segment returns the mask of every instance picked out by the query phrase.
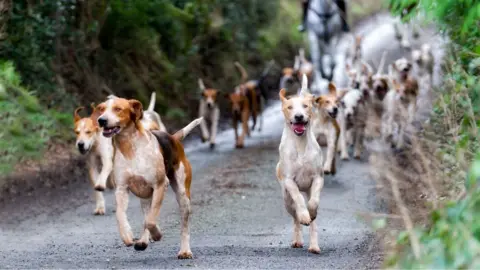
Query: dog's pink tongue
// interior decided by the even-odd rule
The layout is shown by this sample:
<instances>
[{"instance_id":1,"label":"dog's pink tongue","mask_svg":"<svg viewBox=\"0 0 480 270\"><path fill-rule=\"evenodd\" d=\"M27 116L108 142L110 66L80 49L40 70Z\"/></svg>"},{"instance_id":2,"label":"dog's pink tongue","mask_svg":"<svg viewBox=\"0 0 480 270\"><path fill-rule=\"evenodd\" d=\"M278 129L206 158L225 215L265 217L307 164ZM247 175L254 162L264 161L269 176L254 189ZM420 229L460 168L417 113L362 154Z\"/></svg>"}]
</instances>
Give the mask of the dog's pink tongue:
<instances>
[{"instance_id":1,"label":"dog's pink tongue","mask_svg":"<svg viewBox=\"0 0 480 270\"><path fill-rule=\"evenodd\" d=\"M292 127L295 132L300 133L304 132L305 130L305 125L303 124L293 124Z\"/></svg>"}]
</instances>

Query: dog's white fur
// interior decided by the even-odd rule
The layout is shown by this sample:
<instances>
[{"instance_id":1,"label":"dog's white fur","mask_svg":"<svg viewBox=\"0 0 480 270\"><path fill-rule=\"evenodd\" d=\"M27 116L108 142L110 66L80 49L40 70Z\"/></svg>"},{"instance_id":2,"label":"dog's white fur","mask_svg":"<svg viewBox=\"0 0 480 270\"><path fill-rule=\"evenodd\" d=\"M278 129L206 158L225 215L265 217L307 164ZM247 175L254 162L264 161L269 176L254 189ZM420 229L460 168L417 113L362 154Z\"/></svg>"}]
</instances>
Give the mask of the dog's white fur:
<instances>
[{"instance_id":1,"label":"dog's white fur","mask_svg":"<svg viewBox=\"0 0 480 270\"><path fill-rule=\"evenodd\" d=\"M107 138L102 135L102 130L99 128L93 135L85 134L84 129L87 124L88 118L83 118L78 120L75 126L75 131L78 133L76 141L76 145L78 149L80 143L83 143L84 148L87 152L87 165L90 181L95 190L95 196L96 206L94 212L95 215L105 215L105 202L103 194L103 190L105 189L108 178L113 168L113 157L114 151L111 138ZM98 160L101 159L101 170Z\"/></svg>"},{"instance_id":2,"label":"dog's white fur","mask_svg":"<svg viewBox=\"0 0 480 270\"><path fill-rule=\"evenodd\" d=\"M340 151L342 160L348 160L350 157L348 153L348 147L353 141L354 147L354 157L358 159L360 158L363 145L366 116L367 118L364 96L362 92L358 89L354 88L346 91L343 95L341 102L342 106L337 117L340 125L340 135L338 149Z\"/></svg>"},{"instance_id":3,"label":"dog's white fur","mask_svg":"<svg viewBox=\"0 0 480 270\"><path fill-rule=\"evenodd\" d=\"M313 101L313 97L307 90L308 81L305 74L302 81L302 88L300 94L288 99L284 97L285 92L284 88L279 92L282 100L282 109L285 120L279 151L280 158L276 168L278 182L280 183L287 212L294 218L294 233L292 247L303 247L303 241L301 224L306 225L310 225L310 235L309 252L315 253L319 253L320 249L318 245L317 226L315 220L320 199L320 193L324 183L322 165L323 167L322 154L321 149L308 122L305 132L301 136L296 134L292 129L292 124L296 116L302 115L303 121L311 121ZM308 201L307 206L301 192L307 193Z\"/></svg>"},{"instance_id":4,"label":"dog's white fur","mask_svg":"<svg viewBox=\"0 0 480 270\"><path fill-rule=\"evenodd\" d=\"M428 80L431 86L432 85L433 77L434 59L432 51L430 44L426 43L421 46L420 50L413 50L411 55L414 66L414 70L418 78L420 79L428 75Z\"/></svg>"},{"instance_id":5,"label":"dog's white fur","mask_svg":"<svg viewBox=\"0 0 480 270\"><path fill-rule=\"evenodd\" d=\"M210 144L212 148L215 144L216 137L220 113L219 109L218 104L215 100L209 97L207 98L201 98L199 106L199 117L202 117L206 120L201 122L200 126L202 134L202 138L206 140L209 138ZM204 84L202 80L198 79L199 88L202 92L206 89ZM207 121L211 123L210 132L208 130L206 122Z\"/></svg>"},{"instance_id":6,"label":"dog's white fur","mask_svg":"<svg viewBox=\"0 0 480 270\"><path fill-rule=\"evenodd\" d=\"M324 174L335 174L336 170L335 165L335 158L337 145L340 133L339 125L336 119L338 112L338 107L334 100L329 99L330 94L335 100L337 96L335 84L329 83L329 95L323 95L315 99L315 104L314 117L312 121L312 128L316 139L321 135L326 136L327 146L327 152L323 168ZM322 106L322 102L329 103ZM322 98L326 100L321 101Z\"/></svg>"}]
</instances>

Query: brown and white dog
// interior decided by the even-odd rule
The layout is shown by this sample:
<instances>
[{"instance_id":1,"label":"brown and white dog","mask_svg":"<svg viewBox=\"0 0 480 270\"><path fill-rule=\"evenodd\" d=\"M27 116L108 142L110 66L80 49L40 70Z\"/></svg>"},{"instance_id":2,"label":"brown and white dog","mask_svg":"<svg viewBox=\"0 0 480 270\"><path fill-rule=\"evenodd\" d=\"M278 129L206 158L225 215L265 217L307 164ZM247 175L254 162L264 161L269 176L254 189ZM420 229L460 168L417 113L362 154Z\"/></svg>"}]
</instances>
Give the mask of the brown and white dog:
<instances>
[{"instance_id":1,"label":"brown and white dog","mask_svg":"<svg viewBox=\"0 0 480 270\"><path fill-rule=\"evenodd\" d=\"M202 142L209 140L210 142L210 147L212 150L215 146L215 142L217 131L220 114L220 111L218 106L217 99L219 92L217 89L210 88L206 88L202 80L203 79L198 79L198 83L202 96L200 100L199 111L199 117L203 117L206 121L202 121L200 125L201 130L202 134ZM207 124L207 120L210 124L210 132L208 131Z\"/></svg>"},{"instance_id":2,"label":"brown and white dog","mask_svg":"<svg viewBox=\"0 0 480 270\"><path fill-rule=\"evenodd\" d=\"M341 107L337 118L340 125L340 135L338 149L340 151L342 160L348 160L350 157L348 153L348 147L352 142L354 146L354 156L356 159L360 159L363 147L365 127L367 112L365 97L362 92L357 88L353 88L343 91L340 97L341 101Z\"/></svg>"},{"instance_id":3,"label":"brown and white dog","mask_svg":"<svg viewBox=\"0 0 480 270\"><path fill-rule=\"evenodd\" d=\"M323 134L326 138L327 144L327 150L326 157L323 168L324 174L336 174L336 168L335 159L338 141L340 134L340 128L336 119L338 112L339 99L337 95L336 87L333 83L329 83L328 88L330 93L321 95L315 99L314 104L315 109L312 124L312 128L316 138Z\"/></svg>"},{"instance_id":4,"label":"brown and white dog","mask_svg":"<svg viewBox=\"0 0 480 270\"><path fill-rule=\"evenodd\" d=\"M292 248L303 248L302 225L310 225L310 231L309 252L318 254L320 251L318 244L317 226L315 221L320 199L320 193L324 185L322 152L310 125L313 115L313 101L314 97L308 91L308 84L306 75L303 75L302 86L300 94L292 97L285 97L286 89L281 89L279 94L282 104L282 110L285 120L282 136L279 148L279 161L276 167L276 175L281 187L287 212L293 217L294 223L294 230ZM302 192L307 194L308 202L306 205Z\"/></svg>"},{"instance_id":5,"label":"brown and white dog","mask_svg":"<svg viewBox=\"0 0 480 270\"><path fill-rule=\"evenodd\" d=\"M382 136L387 140L391 140L393 136L394 123L398 125L398 138L395 145L399 148L403 147L404 143L404 138L405 128L409 126L412 123L415 116L417 99L419 91L418 83L416 79L410 74L411 64L403 58L402 58L393 63L389 71L392 78L392 89L387 94L384 101L385 112L382 121ZM393 74L392 70L397 74Z\"/></svg>"},{"instance_id":6,"label":"brown and white dog","mask_svg":"<svg viewBox=\"0 0 480 270\"><path fill-rule=\"evenodd\" d=\"M430 44L425 43L421 46L420 50L412 50L412 60L414 64L414 70L418 78L422 78L428 76L429 85L431 88L433 81L433 77L434 59L432 51Z\"/></svg>"},{"instance_id":7,"label":"brown and white dog","mask_svg":"<svg viewBox=\"0 0 480 270\"><path fill-rule=\"evenodd\" d=\"M95 190L95 196L96 206L94 212L95 215L105 215L105 202L103 192L107 186L111 189L113 189L115 185L114 180L110 174L113 168L113 158L114 152L111 138L107 138L101 135L102 131L97 122L99 114L95 109L90 116L82 118L79 114L84 107L78 107L74 113L74 130L76 134L76 146L80 153L87 156L87 165L90 182Z\"/></svg>"},{"instance_id":8,"label":"brown and white dog","mask_svg":"<svg viewBox=\"0 0 480 270\"><path fill-rule=\"evenodd\" d=\"M162 235L157 225L157 221L167 187L170 183L176 195L181 214L181 241L178 259L192 258L189 240L190 192L191 179L192 177L190 164L185 154L181 141L186 136L204 119L197 119L173 135L159 131L150 131L145 129L141 121L143 114L142 104L138 100L119 98L112 98L98 105L96 109L101 113L98 119L98 123L103 129L103 136L113 139L113 145L115 152L113 167L113 173L116 184L116 217L121 238L126 246L134 245L135 250L145 250L150 240L159 241ZM140 198L142 210L144 214L144 228L140 239L135 240L126 213L128 206L129 192Z\"/></svg>"}]
</instances>

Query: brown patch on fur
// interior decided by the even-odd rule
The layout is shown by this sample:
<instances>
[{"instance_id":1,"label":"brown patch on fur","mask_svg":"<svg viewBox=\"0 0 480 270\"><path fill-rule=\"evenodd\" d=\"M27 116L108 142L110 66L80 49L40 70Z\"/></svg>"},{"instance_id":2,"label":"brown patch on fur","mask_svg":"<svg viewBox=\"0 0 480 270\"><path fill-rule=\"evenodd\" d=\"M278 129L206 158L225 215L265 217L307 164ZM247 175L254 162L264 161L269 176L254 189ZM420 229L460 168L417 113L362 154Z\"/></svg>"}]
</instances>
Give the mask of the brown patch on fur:
<instances>
[{"instance_id":1,"label":"brown patch on fur","mask_svg":"<svg viewBox=\"0 0 480 270\"><path fill-rule=\"evenodd\" d=\"M216 102L217 97L218 93L218 91L217 89L207 88L202 92L202 96L206 99L211 98L213 102Z\"/></svg>"},{"instance_id":2,"label":"brown patch on fur","mask_svg":"<svg viewBox=\"0 0 480 270\"><path fill-rule=\"evenodd\" d=\"M167 177L172 181L177 181L175 172L179 169L181 162L184 166L185 178L185 183L186 194L189 199L190 197L190 189L192 176L192 172L191 165L188 160L185 154L183 146L180 141L173 136L165 132L157 131L152 131L152 133L158 140L164 161L165 168Z\"/></svg>"},{"instance_id":3,"label":"brown patch on fur","mask_svg":"<svg viewBox=\"0 0 480 270\"><path fill-rule=\"evenodd\" d=\"M131 142L129 137L120 136L116 136L112 139L117 143L115 143L118 147L118 149L126 159L131 160L135 157L134 156L133 146Z\"/></svg>"},{"instance_id":4,"label":"brown patch on fur","mask_svg":"<svg viewBox=\"0 0 480 270\"><path fill-rule=\"evenodd\" d=\"M146 199L152 197L153 193L153 189L148 183L144 177L137 175L127 175L126 177L129 190L138 197Z\"/></svg>"}]
</instances>

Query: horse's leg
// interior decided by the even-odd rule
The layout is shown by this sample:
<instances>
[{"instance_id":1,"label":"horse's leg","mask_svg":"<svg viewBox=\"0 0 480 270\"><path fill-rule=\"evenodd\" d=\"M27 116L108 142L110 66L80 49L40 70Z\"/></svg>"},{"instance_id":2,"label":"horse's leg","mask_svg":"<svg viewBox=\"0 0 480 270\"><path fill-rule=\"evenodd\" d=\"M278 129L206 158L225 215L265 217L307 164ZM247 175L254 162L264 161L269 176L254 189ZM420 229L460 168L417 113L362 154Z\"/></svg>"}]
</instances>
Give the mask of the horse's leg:
<instances>
[{"instance_id":1,"label":"horse's leg","mask_svg":"<svg viewBox=\"0 0 480 270\"><path fill-rule=\"evenodd\" d=\"M310 30L308 32L308 36L310 45L310 49L312 60L312 62L314 66L314 75L316 83L317 88L318 87L318 83L320 78L324 77L323 67L322 66L323 54L320 42L321 42L319 38L316 34L316 33Z\"/></svg>"}]
</instances>

